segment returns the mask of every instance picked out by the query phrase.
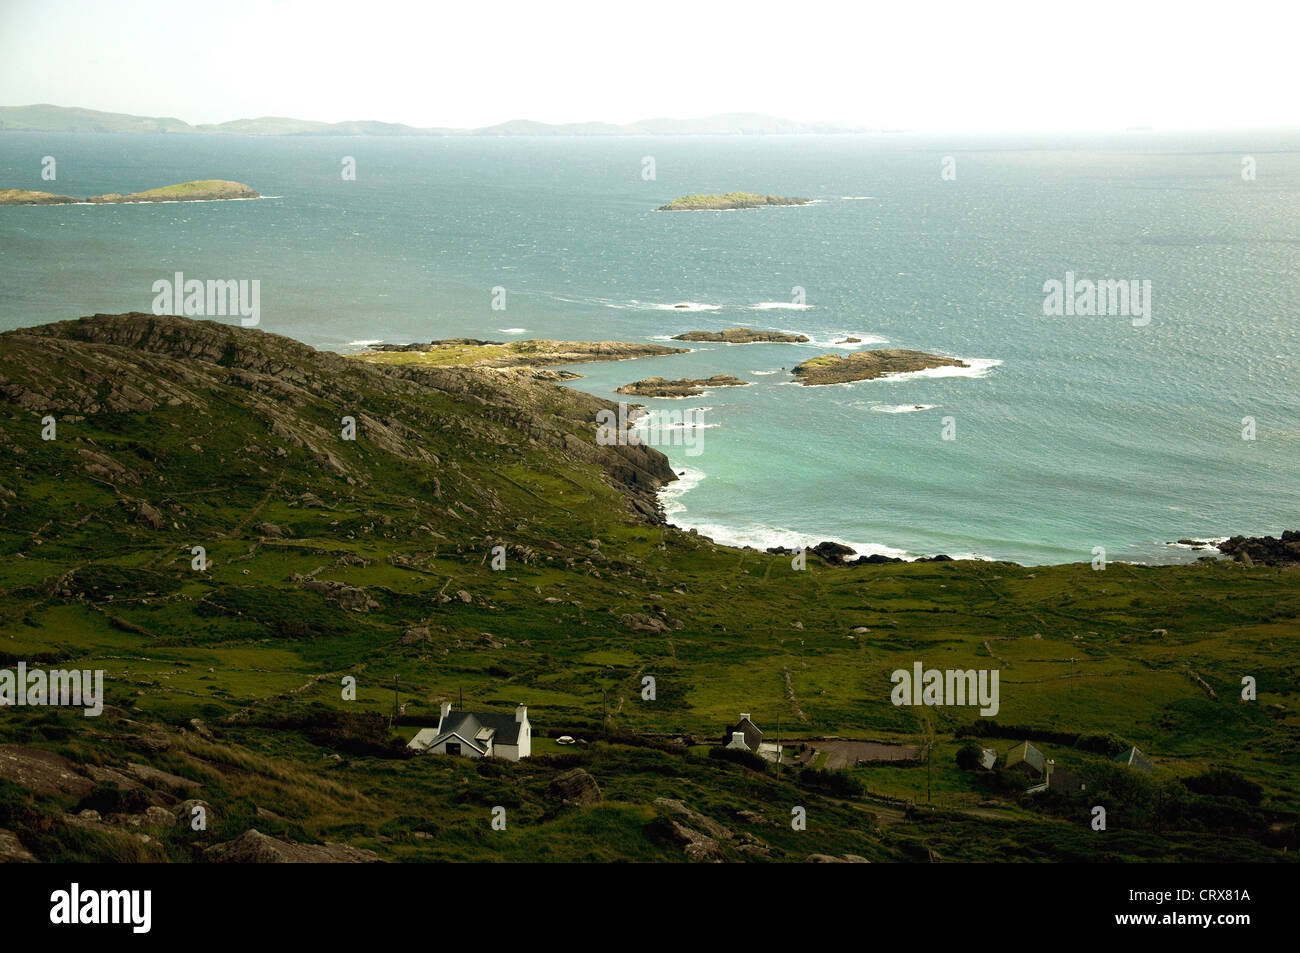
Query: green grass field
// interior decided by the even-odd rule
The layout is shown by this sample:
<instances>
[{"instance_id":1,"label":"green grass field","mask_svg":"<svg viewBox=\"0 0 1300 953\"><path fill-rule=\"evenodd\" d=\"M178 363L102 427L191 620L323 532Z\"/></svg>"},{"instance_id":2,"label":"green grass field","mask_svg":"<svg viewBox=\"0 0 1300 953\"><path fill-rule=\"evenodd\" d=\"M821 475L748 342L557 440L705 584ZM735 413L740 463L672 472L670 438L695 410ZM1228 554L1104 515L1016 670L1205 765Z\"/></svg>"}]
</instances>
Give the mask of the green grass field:
<instances>
[{"instance_id":1,"label":"green grass field","mask_svg":"<svg viewBox=\"0 0 1300 953\"><path fill-rule=\"evenodd\" d=\"M307 842L344 841L394 860L684 860L667 798L727 828L716 855L729 860L798 860L815 853L895 860L1273 860L1294 857L1300 762L1297 728L1300 590L1296 570L1213 562L1173 567L919 563L843 568L732 548L635 518L605 469L587 456L594 399L577 394L491 392L487 375L462 392L445 378L324 356L260 333L157 318L167 333L121 345L96 339L95 327L4 337L0 373L12 383L0 426L5 451L0 539L0 669L18 664L104 669L108 710L98 719L63 710L11 707L0 714L0 742L61 753L77 768L145 763L196 781L217 820L207 831L154 831L150 841L70 823L85 796L37 792L0 776L0 820L40 859L191 859L250 828ZM786 744L823 735L934 746L927 764L855 766L833 778L718 760L708 751L742 710ZM537 734L534 759L516 764L404 754L401 743L462 695L467 708L506 712L524 701ZM1087 798L1031 797L1000 773L959 770L955 754L969 733L1002 753L1032 733L1048 758L1098 778ZM928 668L999 669L1001 709L991 723L971 708L893 706L889 673L918 661ZM598 805L560 805L548 785L573 766L589 771L604 793ZM1150 777L1118 771L1087 739L1137 746L1156 764ZM1219 768L1258 787L1258 797L1193 790L1182 782ZM369 607L352 610L305 579L362 590ZM216 360L175 357L179 334L197 335ZM339 440L337 421L346 412L367 420L356 442ZM1109 804L1106 832L1089 828L1092 804ZM59 420L57 440L40 439L44 412ZM626 616L661 620L660 631L636 631ZM808 830L790 828L794 806L808 809ZM493 831L489 813L505 806L507 830ZM1243 676L1257 680L1258 699L1241 699ZM495 545L506 546L506 569L490 568ZM194 545L206 547L207 568L192 568ZM347 676L356 679L356 701L342 697ZM655 700L641 697L645 677L655 678ZM588 743L560 747L562 733ZM390 726L395 699L406 714Z\"/></svg>"}]
</instances>

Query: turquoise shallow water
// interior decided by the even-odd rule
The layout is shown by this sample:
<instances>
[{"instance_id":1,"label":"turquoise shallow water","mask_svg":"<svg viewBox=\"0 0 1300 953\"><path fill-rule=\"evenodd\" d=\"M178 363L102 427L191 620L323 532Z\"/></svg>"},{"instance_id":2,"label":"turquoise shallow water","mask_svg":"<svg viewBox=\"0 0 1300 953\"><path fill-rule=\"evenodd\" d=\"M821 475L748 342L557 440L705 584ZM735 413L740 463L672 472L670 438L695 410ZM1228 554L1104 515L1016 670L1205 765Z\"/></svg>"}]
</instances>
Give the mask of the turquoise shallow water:
<instances>
[{"instance_id":1,"label":"turquoise shallow water","mask_svg":"<svg viewBox=\"0 0 1300 953\"><path fill-rule=\"evenodd\" d=\"M1199 555L1167 540L1276 532L1300 525L1300 135L1128 136L1109 139L928 139L900 136L637 139L515 139L257 138L0 133L0 185L84 195L137 190L197 178L234 178L274 198L250 202L0 209L0 329L106 311L151 310L153 282L182 270L188 277L260 279L263 328L330 349L454 336L641 340L739 324L807 333L811 345L701 345L688 356L580 367L577 387L607 396L631 379L732 373L754 383L656 407L707 407L700 456L665 447L684 480L666 495L673 520L728 541L768 545L833 538L882 552L972 554L1035 563L1087 560L1098 545L1113 559L1176 562ZM982 361L968 376L918 376L813 389L790 385L787 369L847 336ZM1126 317L1044 317L1043 282L1077 276L1152 281L1152 322L1136 329ZM740 212L661 214L652 209L680 194L738 189L813 197L816 205ZM39 179L43 155L56 156L58 180ZM340 177L343 156L356 157L357 181ZM956 180L941 180L940 159L956 158ZM1257 160L1257 180L1241 179L1243 155ZM1257 440L1241 440L1244 416L1256 418ZM493 287L506 288L506 311L491 309ZM656 179L642 179L643 156L655 157ZM957 439L941 440L944 417L954 418ZM795 286L805 290L807 308L789 308Z\"/></svg>"}]
</instances>

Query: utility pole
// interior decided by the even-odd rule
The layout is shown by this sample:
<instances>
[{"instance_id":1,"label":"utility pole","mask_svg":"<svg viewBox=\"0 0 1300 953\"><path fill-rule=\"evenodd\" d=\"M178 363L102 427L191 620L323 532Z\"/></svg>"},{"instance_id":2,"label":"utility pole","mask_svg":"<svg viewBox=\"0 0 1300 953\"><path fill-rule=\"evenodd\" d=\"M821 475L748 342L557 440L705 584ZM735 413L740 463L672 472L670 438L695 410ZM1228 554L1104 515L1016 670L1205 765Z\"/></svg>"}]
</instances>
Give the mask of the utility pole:
<instances>
[{"instance_id":1,"label":"utility pole","mask_svg":"<svg viewBox=\"0 0 1300 953\"><path fill-rule=\"evenodd\" d=\"M926 722L927 727L926 744L927 786L927 805L931 800L932 762L933 743L934 739L933 723L928 716Z\"/></svg>"},{"instance_id":2,"label":"utility pole","mask_svg":"<svg viewBox=\"0 0 1300 953\"><path fill-rule=\"evenodd\" d=\"M783 750L781 745L780 736L780 719L778 713L777 730L776 734L777 738L778 755L777 760L777 774L780 775L781 770Z\"/></svg>"}]
</instances>

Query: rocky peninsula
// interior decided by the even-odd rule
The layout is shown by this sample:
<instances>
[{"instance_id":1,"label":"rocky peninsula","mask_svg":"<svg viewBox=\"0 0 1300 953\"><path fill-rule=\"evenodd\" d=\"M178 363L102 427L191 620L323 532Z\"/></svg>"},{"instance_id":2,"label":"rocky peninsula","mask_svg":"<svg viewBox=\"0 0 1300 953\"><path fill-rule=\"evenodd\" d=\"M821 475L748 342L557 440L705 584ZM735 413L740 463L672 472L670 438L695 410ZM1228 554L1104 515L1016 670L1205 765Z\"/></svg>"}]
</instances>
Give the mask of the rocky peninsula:
<instances>
[{"instance_id":1,"label":"rocky peninsula","mask_svg":"<svg viewBox=\"0 0 1300 953\"><path fill-rule=\"evenodd\" d=\"M724 194L697 194L680 197L656 210L661 211L724 210L746 209L773 206L789 206L810 204L811 200L806 198L776 196L745 192L732 192Z\"/></svg>"},{"instance_id":2,"label":"rocky peninsula","mask_svg":"<svg viewBox=\"0 0 1300 953\"><path fill-rule=\"evenodd\" d=\"M762 331L748 328L736 327L717 332L699 330L687 332L674 336L672 340L691 342L714 342L738 344L757 343L805 343L811 339L803 335L769 331Z\"/></svg>"},{"instance_id":3,"label":"rocky peninsula","mask_svg":"<svg viewBox=\"0 0 1300 953\"><path fill-rule=\"evenodd\" d=\"M668 380L661 377L652 377L619 387L615 392L621 394L644 397L688 397L699 396L708 388L739 386L748 386L749 382L742 380L731 375L717 374L708 378Z\"/></svg>"},{"instance_id":4,"label":"rocky peninsula","mask_svg":"<svg viewBox=\"0 0 1300 953\"><path fill-rule=\"evenodd\" d=\"M113 204L120 204L189 201L205 201L261 198L260 194L248 186L241 183L223 180L197 180L129 194L108 193L84 199L44 192L19 189L0 189L0 205Z\"/></svg>"},{"instance_id":5,"label":"rocky peninsula","mask_svg":"<svg viewBox=\"0 0 1300 953\"><path fill-rule=\"evenodd\" d=\"M688 353L690 349L647 343L608 341L564 341L537 339L503 342L464 338L455 338L403 345L373 344L368 351L353 356L374 363L437 366L472 366L492 368L531 367L620 360Z\"/></svg>"},{"instance_id":6,"label":"rocky peninsula","mask_svg":"<svg viewBox=\"0 0 1300 953\"><path fill-rule=\"evenodd\" d=\"M858 352L846 355L829 354L813 358L796 366L792 372L801 383L808 386L832 384L874 379L887 375L911 372L944 366L965 367L971 366L960 360L914 350L894 349L877 349Z\"/></svg>"}]
</instances>

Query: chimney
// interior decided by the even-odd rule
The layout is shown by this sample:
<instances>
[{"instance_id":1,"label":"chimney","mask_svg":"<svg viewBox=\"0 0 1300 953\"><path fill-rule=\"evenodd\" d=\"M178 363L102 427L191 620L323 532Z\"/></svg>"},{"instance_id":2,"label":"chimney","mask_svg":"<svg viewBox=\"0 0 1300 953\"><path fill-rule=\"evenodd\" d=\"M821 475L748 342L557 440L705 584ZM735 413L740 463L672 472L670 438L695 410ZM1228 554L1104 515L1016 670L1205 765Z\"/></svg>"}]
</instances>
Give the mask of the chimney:
<instances>
[{"instance_id":1,"label":"chimney","mask_svg":"<svg viewBox=\"0 0 1300 953\"><path fill-rule=\"evenodd\" d=\"M517 707L515 713L515 719L517 723L524 723L527 717L526 713L527 711L526 706L521 702Z\"/></svg>"},{"instance_id":2,"label":"chimney","mask_svg":"<svg viewBox=\"0 0 1300 953\"><path fill-rule=\"evenodd\" d=\"M440 720L445 720L448 716L452 707L451 702L445 701L441 703L440 710Z\"/></svg>"},{"instance_id":3,"label":"chimney","mask_svg":"<svg viewBox=\"0 0 1300 953\"><path fill-rule=\"evenodd\" d=\"M737 731L732 733L732 740L729 747L749 748L746 744L743 732Z\"/></svg>"},{"instance_id":4,"label":"chimney","mask_svg":"<svg viewBox=\"0 0 1300 953\"><path fill-rule=\"evenodd\" d=\"M751 720L750 713L741 713L740 718L742 721Z\"/></svg>"}]
</instances>

